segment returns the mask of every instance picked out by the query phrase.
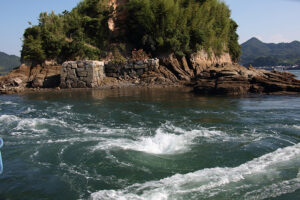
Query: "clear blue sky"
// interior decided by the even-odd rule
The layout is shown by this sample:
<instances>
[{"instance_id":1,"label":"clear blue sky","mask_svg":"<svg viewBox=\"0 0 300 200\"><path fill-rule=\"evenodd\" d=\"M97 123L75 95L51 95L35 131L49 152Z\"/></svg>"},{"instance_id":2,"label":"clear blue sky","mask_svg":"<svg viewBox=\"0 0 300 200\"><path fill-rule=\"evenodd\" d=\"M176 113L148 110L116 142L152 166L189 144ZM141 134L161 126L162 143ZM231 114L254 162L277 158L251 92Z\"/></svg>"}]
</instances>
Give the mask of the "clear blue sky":
<instances>
[{"instance_id":1,"label":"clear blue sky","mask_svg":"<svg viewBox=\"0 0 300 200\"><path fill-rule=\"evenodd\" d=\"M287 42L295 40L300 40L300 0L224 0L231 7L233 20L236 20L240 27L239 27L238 32L240 36L240 42L244 42L254 36L259 38L266 42ZM51 12L53 9L57 14L65 10L70 10L77 5L80 0L0 0L0 23L1 27L0 34L0 50L9 54L21 55L20 53L22 42L22 36L24 31L28 26L29 21L36 24L40 12L44 11Z\"/></svg>"}]
</instances>

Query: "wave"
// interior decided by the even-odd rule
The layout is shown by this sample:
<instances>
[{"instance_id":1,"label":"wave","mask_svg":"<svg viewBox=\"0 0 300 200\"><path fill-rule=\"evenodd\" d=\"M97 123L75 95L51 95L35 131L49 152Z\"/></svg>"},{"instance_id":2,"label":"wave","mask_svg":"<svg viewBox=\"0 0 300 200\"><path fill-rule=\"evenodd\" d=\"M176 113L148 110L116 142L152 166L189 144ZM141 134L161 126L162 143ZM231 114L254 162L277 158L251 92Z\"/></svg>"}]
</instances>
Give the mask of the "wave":
<instances>
[{"instance_id":1,"label":"wave","mask_svg":"<svg viewBox=\"0 0 300 200\"><path fill-rule=\"evenodd\" d=\"M300 129L300 126L298 125L293 125L293 128L298 129Z\"/></svg>"},{"instance_id":2,"label":"wave","mask_svg":"<svg viewBox=\"0 0 300 200\"><path fill-rule=\"evenodd\" d=\"M10 101L0 101L0 105L17 105L17 103Z\"/></svg>"},{"instance_id":3,"label":"wave","mask_svg":"<svg viewBox=\"0 0 300 200\"><path fill-rule=\"evenodd\" d=\"M245 199L250 200L264 199L275 198L285 194L292 193L299 189L300 187L300 179L299 177L297 178L285 181L279 182L281 183L274 184L267 186L265 186L261 189L256 190L246 193L245 198Z\"/></svg>"},{"instance_id":4,"label":"wave","mask_svg":"<svg viewBox=\"0 0 300 200\"><path fill-rule=\"evenodd\" d=\"M263 195L264 198L273 197L276 190L276 196L300 189L299 175L295 174L296 178L279 183L273 183L276 176L280 176L280 170L284 167L295 167L295 163L296 161L299 168L300 147L300 143L293 146L287 147L265 155L233 168L213 168L200 170L195 172L182 175L183 174L177 174L171 177L156 181L152 181L141 184L135 184L122 190L103 190L91 194L91 199L99 199L103 200L107 199L116 200L155 200L182 199L191 199L210 198L219 194L227 189L230 184L236 184L236 188L244 184L245 187L250 187L244 197L254 198ZM260 191L251 190L251 186L246 186L252 182L258 185L261 181L265 187Z\"/></svg>"},{"instance_id":5,"label":"wave","mask_svg":"<svg viewBox=\"0 0 300 200\"><path fill-rule=\"evenodd\" d=\"M227 135L220 131L216 131L205 129L196 130L192 130L188 131L172 125L165 125L159 128L155 131L155 135L151 137L144 137L146 136L139 137L135 140L123 138L113 139L107 139L101 142L95 147L93 149L94 151L99 149L104 150L115 148L119 148L127 150L131 150L149 153L150 154L168 154L183 153L190 150L190 148L193 143L195 138L200 137L204 137L209 138L215 136Z\"/></svg>"},{"instance_id":6,"label":"wave","mask_svg":"<svg viewBox=\"0 0 300 200\"><path fill-rule=\"evenodd\" d=\"M55 118L49 118L51 119L45 118L21 118L17 116L13 115L2 115L1 117L0 115L0 120L3 124L2 127L6 126L10 128L11 128L12 124L14 127L11 129L10 134L13 135L26 135L29 131L35 133L45 133L49 130L43 126L48 125L50 125L57 126L57 125L66 127L67 125L65 122Z\"/></svg>"},{"instance_id":7,"label":"wave","mask_svg":"<svg viewBox=\"0 0 300 200\"><path fill-rule=\"evenodd\" d=\"M1 115L0 117L0 121L8 123L13 121L17 121L19 118L17 116L13 115Z\"/></svg>"}]
</instances>

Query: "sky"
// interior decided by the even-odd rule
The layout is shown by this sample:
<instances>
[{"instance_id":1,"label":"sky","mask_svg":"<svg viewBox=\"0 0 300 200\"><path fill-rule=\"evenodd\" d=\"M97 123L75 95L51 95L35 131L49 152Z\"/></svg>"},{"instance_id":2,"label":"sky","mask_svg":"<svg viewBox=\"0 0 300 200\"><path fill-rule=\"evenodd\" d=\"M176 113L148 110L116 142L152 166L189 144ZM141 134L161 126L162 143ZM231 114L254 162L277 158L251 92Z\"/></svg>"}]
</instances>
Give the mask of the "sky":
<instances>
[{"instance_id":1,"label":"sky","mask_svg":"<svg viewBox=\"0 0 300 200\"><path fill-rule=\"evenodd\" d=\"M238 33L241 36L239 42L242 43L255 36L265 42L271 42L275 43L284 42L290 42L296 40L300 40L300 0L224 0L232 11L232 18L239 24ZM20 56L20 52L22 45L22 39L24 31L29 26L28 21L35 25L38 23L38 19L40 12L51 12L52 10L56 13L60 13L65 10L70 10L77 5L80 0L0 0L0 51L10 54Z\"/></svg>"}]
</instances>

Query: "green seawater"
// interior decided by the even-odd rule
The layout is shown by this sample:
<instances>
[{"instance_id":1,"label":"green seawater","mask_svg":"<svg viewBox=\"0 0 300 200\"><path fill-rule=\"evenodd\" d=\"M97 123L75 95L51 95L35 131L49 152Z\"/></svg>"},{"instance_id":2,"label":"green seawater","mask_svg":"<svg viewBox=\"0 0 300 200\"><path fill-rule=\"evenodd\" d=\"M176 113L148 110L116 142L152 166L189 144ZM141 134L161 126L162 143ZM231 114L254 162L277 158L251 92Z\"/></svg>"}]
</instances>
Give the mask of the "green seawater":
<instances>
[{"instance_id":1,"label":"green seawater","mask_svg":"<svg viewBox=\"0 0 300 200\"><path fill-rule=\"evenodd\" d=\"M212 199L220 200L245 199L300 199L300 95L277 96L267 95L254 95L243 97L217 97L197 96L186 89L132 89L63 91L18 95L0 95L0 137L4 138L5 146L1 149L5 171L0 177L0 199L48 199L151 200L189 200Z\"/></svg>"}]
</instances>

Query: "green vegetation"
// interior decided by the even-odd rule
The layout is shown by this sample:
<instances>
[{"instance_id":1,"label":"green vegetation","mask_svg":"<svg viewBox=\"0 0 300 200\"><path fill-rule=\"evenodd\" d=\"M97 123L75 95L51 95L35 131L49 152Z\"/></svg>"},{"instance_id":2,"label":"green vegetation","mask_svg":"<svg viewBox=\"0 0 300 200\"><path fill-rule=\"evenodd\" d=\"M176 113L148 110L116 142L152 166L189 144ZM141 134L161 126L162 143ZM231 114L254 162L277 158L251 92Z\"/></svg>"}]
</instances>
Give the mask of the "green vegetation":
<instances>
[{"instance_id":1,"label":"green vegetation","mask_svg":"<svg viewBox=\"0 0 300 200\"><path fill-rule=\"evenodd\" d=\"M21 63L20 62L20 58L14 55L9 55L5 53L1 52L0 53L0 74L2 75L6 74L14 68L18 67Z\"/></svg>"},{"instance_id":2,"label":"green vegetation","mask_svg":"<svg viewBox=\"0 0 300 200\"><path fill-rule=\"evenodd\" d=\"M108 27L108 21L113 12L113 8L108 6L108 0L82 0L71 12L65 11L61 14L57 15L53 13L41 13L38 25L29 27L24 34L22 54L22 60L27 60L41 62L47 59L56 59L60 61L79 59L99 59L107 56L108 52L114 52L116 48L131 52L132 49L143 49L147 52L156 55L163 53L175 52L178 56L187 55L201 49L218 54L228 51L236 62L240 56L240 47L238 43L238 36L236 33L237 25L230 17L230 11L224 3L218 0L130 0L124 5L119 7L120 12L124 14L125 18L119 26L125 30L116 35L111 33Z\"/></svg>"},{"instance_id":3,"label":"green vegetation","mask_svg":"<svg viewBox=\"0 0 300 200\"><path fill-rule=\"evenodd\" d=\"M237 42L238 37L235 32L237 27L235 23L230 18L230 11L224 3L217 0L169 0L131 0L127 6L128 11L130 14L128 17L128 27L129 33L135 33L129 35L129 41L136 44L139 47L151 52L164 52L168 51L177 53L179 55L187 54L202 49L219 54L225 51L229 51L235 60L238 60L240 54L239 51L240 48Z\"/></svg>"},{"instance_id":4,"label":"green vegetation","mask_svg":"<svg viewBox=\"0 0 300 200\"><path fill-rule=\"evenodd\" d=\"M300 42L296 41L289 43L281 43L277 44L269 43L264 43L256 38L253 38L242 44L242 51L241 64L248 66L250 64L256 67L269 66L277 66L281 65L285 66L300 65Z\"/></svg>"},{"instance_id":5,"label":"green vegetation","mask_svg":"<svg viewBox=\"0 0 300 200\"><path fill-rule=\"evenodd\" d=\"M62 61L70 59L81 59L85 58L96 59L102 55L100 49L105 49L105 41L106 43L109 35L107 24L109 13L107 9L107 2L98 0L88 0L80 3L71 12L65 11L59 15L54 14L53 12L49 14L45 13L40 13L39 23L37 26L33 26L25 30L23 43L22 54L21 53L22 60L27 60L41 62L47 59L57 59L58 61Z\"/></svg>"}]
</instances>

